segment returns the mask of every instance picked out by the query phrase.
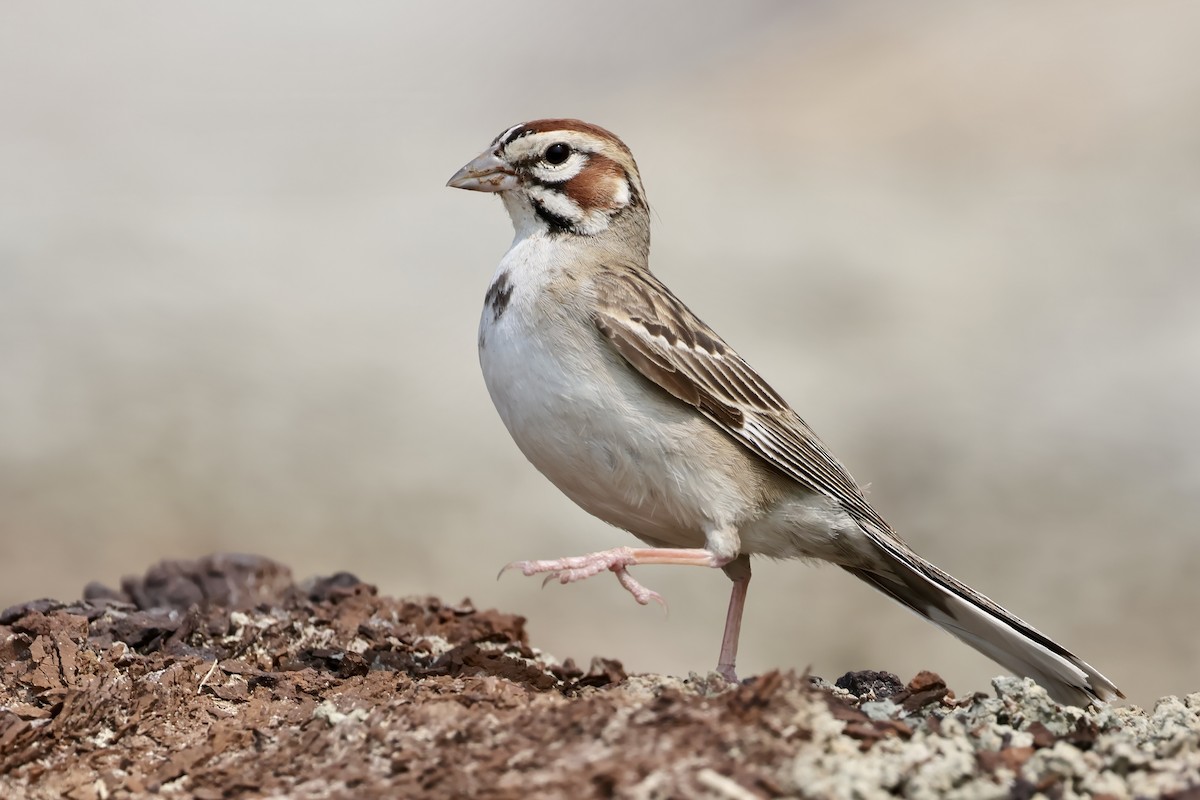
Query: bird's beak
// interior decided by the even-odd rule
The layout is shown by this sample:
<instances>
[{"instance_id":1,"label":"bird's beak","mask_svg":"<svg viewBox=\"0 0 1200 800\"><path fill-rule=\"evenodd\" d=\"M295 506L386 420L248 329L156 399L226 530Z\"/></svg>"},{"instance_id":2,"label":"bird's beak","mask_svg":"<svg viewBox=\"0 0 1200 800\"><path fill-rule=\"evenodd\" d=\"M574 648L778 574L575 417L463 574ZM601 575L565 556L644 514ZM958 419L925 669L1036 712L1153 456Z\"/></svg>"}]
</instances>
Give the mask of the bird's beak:
<instances>
[{"instance_id":1,"label":"bird's beak","mask_svg":"<svg viewBox=\"0 0 1200 800\"><path fill-rule=\"evenodd\" d=\"M485 192L502 192L515 188L517 184L517 176L508 165L489 149L464 166L453 175L447 183L448 187Z\"/></svg>"}]
</instances>

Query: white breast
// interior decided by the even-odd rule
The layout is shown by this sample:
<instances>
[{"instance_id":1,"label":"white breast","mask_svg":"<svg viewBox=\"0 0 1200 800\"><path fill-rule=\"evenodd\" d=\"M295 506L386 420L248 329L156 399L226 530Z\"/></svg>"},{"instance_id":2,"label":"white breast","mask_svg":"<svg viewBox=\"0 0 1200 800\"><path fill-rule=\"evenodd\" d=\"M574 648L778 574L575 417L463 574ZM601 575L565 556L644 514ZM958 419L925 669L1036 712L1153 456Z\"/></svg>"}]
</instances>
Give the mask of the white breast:
<instances>
[{"instance_id":1,"label":"white breast","mask_svg":"<svg viewBox=\"0 0 1200 800\"><path fill-rule=\"evenodd\" d=\"M629 368L590 321L582 284L562 290L565 280L556 261L558 250L543 237L531 237L515 243L498 268L480 322L479 349L484 378L496 408L516 443L532 464L575 502L594 515L660 546L703 546L708 529L734 523L746 511L726 475L698 466L715 444L728 447L703 419L671 397L653 389ZM509 294L503 303L498 299L505 285Z\"/></svg>"}]
</instances>

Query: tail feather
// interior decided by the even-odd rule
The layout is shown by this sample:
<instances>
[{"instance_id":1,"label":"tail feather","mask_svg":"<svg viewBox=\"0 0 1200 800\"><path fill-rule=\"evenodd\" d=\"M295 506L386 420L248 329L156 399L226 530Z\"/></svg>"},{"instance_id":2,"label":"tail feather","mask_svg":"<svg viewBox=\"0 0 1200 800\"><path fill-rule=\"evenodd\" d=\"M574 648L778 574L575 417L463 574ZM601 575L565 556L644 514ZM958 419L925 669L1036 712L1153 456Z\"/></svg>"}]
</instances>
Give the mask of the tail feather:
<instances>
[{"instance_id":1,"label":"tail feather","mask_svg":"<svg viewBox=\"0 0 1200 800\"><path fill-rule=\"evenodd\" d=\"M898 540L887 534L874 534L872 538L881 557L881 568L844 567L848 571L938 625L970 646L1016 674L1034 679L1058 702L1079 706L1125 697L1114 684L1092 667L1030 625L919 556Z\"/></svg>"}]
</instances>

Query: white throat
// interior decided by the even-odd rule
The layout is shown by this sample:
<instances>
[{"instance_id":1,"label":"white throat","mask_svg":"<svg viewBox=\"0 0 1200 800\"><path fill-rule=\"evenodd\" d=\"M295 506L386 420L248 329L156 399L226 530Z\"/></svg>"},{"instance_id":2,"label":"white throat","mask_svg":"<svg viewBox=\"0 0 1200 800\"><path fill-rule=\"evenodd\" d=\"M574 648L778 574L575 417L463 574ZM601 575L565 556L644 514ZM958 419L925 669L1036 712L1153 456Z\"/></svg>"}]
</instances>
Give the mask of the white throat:
<instances>
[{"instance_id":1,"label":"white throat","mask_svg":"<svg viewBox=\"0 0 1200 800\"><path fill-rule=\"evenodd\" d=\"M549 236L550 228L548 223L537 215L528 197L518 191L509 191L501 194L502 201L514 227L514 233L513 246L525 239L537 236Z\"/></svg>"}]
</instances>

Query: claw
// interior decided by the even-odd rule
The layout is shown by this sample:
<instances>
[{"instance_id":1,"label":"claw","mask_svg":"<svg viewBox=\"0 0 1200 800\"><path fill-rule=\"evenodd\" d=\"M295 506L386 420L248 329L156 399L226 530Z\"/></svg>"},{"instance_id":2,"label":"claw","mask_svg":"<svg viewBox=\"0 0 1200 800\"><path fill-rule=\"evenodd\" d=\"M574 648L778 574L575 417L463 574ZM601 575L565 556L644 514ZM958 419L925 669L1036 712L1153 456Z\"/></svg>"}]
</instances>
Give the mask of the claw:
<instances>
[{"instance_id":1,"label":"claw","mask_svg":"<svg viewBox=\"0 0 1200 800\"><path fill-rule=\"evenodd\" d=\"M540 562L530 561L513 561L503 566L497 575L497 581L506 572L514 569L519 570L524 576L530 576L544 570L538 568Z\"/></svg>"},{"instance_id":2,"label":"claw","mask_svg":"<svg viewBox=\"0 0 1200 800\"><path fill-rule=\"evenodd\" d=\"M526 576L545 573L542 583L543 588L553 580L565 584L582 580L607 570L613 572L621 584L640 605L648 605L652 600L667 608L666 602L661 595L641 585L629 573L627 567L635 562L633 551L629 548L618 548L613 550L582 556L540 561L514 561L504 566L498 574L498 578L511 569L516 569Z\"/></svg>"},{"instance_id":3,"label":"claw","mask_svg":"<svg viewBox=\"0 0 1200 800\"><path fill-rule=\"evenodd\" d=\"M621 584L634 598L640 605L646 605L652 600L658 602L669 614L669 609L665 600L660 594L641 585L628 571L625 567L611 569Z\"/></svg>"}]
</instances>

